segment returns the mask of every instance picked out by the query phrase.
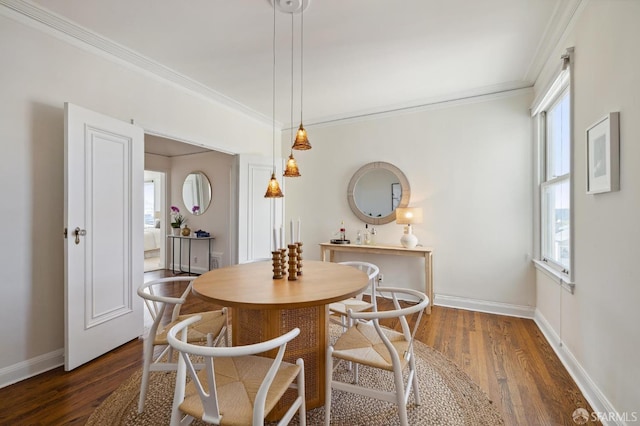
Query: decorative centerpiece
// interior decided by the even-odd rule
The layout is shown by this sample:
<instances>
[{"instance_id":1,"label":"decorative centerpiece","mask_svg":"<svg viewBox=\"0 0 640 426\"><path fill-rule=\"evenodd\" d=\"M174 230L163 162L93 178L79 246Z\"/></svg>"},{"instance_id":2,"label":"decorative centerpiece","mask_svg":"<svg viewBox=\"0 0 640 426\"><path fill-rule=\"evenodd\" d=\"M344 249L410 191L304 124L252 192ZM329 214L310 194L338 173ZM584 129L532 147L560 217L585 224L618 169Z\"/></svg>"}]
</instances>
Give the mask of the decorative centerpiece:
<instances>
[{"instance_id":1,"label":"decorative centerpiece","mask_svg":"<svg viewBox=\"0 0 640 426\"><path fill-rule=\"evenodd\" d=\"M272 252L273 268L273 277L274 279L278 279L283 278L282 269L281 254L282 254L280 250L276 250Z\"/></svg>"},{"instance_id":2,"label":"decorative centerpiece","mask_svg":"<svg viewBox=\"0 0 640 426\"><path fill-rule=\"evenodd\" d=\"M289 265L288 276L288 280L297 280L298 264L297 248L298 248L297 244L288 244L289 254L289 259L288 261Z\"/></svg>"},{"instance_id":3,"label":"decorative centerpiece","mask_svg":"<svg viewBox=\"0 0 640 426\"><path fill-rule=\"evenodd\" d=\"M303 274L302 273L302 247L303 243L302 242L298 242L296 243L297 249L297 270L296 272L298 276Z\"/></svg>"},{"instance_id":4,"label":"decorative centerpiece","mask_svg":"<svg viewBox=\"0 0 640 426\"><path fill-rule=\"evenodd\" d=\"M298 219L297 228L297 235L295 232L293 219L291 220L290 227L290 231L291 235L289 244L285 244L285 234L282 226L278 229L274 227L273 234L272 260L273 264L274 279L279 279L288 275L288 280L295 281L299 275L302 275L302 259L301 224L300 218Z\"/></svg>"}]
</instances>

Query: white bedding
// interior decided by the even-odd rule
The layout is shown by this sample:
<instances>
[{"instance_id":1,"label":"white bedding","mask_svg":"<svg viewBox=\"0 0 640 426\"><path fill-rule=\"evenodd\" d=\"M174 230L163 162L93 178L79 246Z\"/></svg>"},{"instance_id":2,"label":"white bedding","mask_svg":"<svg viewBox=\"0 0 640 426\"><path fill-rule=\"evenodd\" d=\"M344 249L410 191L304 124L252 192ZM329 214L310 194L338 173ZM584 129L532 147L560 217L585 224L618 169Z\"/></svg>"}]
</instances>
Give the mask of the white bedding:
<instances>
[{"instance_id":1,"label":"white bedding","mask_svg":"<svg viewBox=\"0 0 640 426\"><path fill-rule=\"evenodd\" d=\"M160 228L152 227L144 227L144 251L156 250L160 248Z\"/></svg>"}]
</instances>

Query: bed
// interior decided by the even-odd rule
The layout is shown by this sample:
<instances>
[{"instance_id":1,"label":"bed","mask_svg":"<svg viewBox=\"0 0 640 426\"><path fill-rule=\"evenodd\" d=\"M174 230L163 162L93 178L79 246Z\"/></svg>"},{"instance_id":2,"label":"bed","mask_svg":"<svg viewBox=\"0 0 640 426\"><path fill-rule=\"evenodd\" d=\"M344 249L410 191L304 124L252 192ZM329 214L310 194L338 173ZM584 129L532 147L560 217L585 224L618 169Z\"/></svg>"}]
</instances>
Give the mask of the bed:
<instances>
[{"instance_id":1,"label":"bed","mask_svg":"<svg viewBox=\"0 0 640 426\"><path fill-rule=\"evenodd\" d=\"M145 225L144 232L144 248L145 258L148 257L158 256L160 247L161 239L159 221L155 226Z\"/></svg>"}]
</instances>

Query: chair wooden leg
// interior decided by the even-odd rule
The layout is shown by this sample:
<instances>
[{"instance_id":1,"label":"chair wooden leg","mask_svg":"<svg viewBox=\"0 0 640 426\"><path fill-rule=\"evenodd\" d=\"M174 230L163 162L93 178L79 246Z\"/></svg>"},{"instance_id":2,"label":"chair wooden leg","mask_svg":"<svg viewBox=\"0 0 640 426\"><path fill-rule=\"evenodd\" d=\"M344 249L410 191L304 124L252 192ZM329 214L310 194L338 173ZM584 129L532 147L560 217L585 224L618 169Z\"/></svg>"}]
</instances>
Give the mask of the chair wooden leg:
<instances>
[{"instance_id":1,"label":"chair wooden leg","mask_svg":"<svg viewBox=\"0 0 640 426\"><path fill-rule=\"evenodd\" d=\"M413 372L413 388L415 404L417 405L421 405L421 399L419 390L418 377L415 364L415 356L412 355L410 361L410 371Z\"/></svg>"},{"instance_id":2,"label":"chair wooden leg","mask_svg":"<svg viewBox=\"0 0 640 426\"><path fill-rule=\"evenodd\" d=\"M148 387L149 378L150 370L151 363L153 362L153 343L148 337L143 344L143 370L141 382L140 392L138 406L138 413L142 413L144 409L145 400Z\"/></svg>"},{"instance_id":3,"label":"chair wooden leg","mask_svg":"<svg viewBox=\"0 0 640 426\"><path fill-rule=\"evenodd\" d=\"M305 400L306 396L305 391L304 366L304 362L301 358L296 363L302 367L297 378L298 394L302 401L299 410L299 426L306 426L306 404Z\"/></svg>"},{"instance_id":4,"label":"chair wooden leg","mask_svg":"<svg viewBox=\"0 0 640 426\"><path fill-rule=\"evenodd\" d=\"M395 369L394 370L395 391L396 397L396 403L398 408L398 412L401 426L409 426L405 401L404 380L403 382L402 371Z\"/></svg>"},{"instance_id":5,"label":"chair wooden leg","mask_svg":"<svg viewBox=\"0 0 640 426\"><path fill-rule=\"evenodd\" d=\"M185 393L186 381L186 364L181 354L178 354L178 364L176 374L176 378L170 423L171 426L179 426L181 423L182 414L178 406L183 402Z\"/></svg>"},{"instance_id":6,"label":"chair wooden leg","mask_svg":"<svg viewBox=\"0 0 640 426\"><path fill-rule=\"evenodd\" d=\"M325 426L329 426L330 424L331 401L332 391L332 385L333 363L333 347L329 346L326 356L325 377L326 375L325 386Z\"/></svg>"}]
</instances>

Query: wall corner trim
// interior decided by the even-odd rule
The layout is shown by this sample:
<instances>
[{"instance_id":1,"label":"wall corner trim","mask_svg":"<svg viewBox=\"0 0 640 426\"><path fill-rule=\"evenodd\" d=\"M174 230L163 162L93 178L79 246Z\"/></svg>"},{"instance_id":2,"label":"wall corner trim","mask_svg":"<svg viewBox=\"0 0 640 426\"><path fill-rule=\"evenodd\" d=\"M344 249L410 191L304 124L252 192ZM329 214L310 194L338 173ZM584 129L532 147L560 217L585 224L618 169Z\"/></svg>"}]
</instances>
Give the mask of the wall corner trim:
<instances>
[{"instance_id":1,"label":"wall corner trim","mask_svg":"<svg viewBox=\"0 0 640 426\"><path fill-rule=\"evenodd\" d=\"M603 413L619 413L591 378L587 372L572 353L562 341L559 334L554 330L550 324L537 308L534 315L534 321L552 348L591 406L594 412ZM603 425L626 425L622 420L612 419L602 419Z\"/></svg>"},{"instance_id":2,"label":"wall corner trim","mask_svg":"<svg viewBox=\"0 0 640 426\"><path fill-rule=\"evenodd\" d=\"M64 351L62 348L15 364L4 368L0 369L0 388L2 388L45 372L64 365Z\"/></svg>"}]
</instances>

